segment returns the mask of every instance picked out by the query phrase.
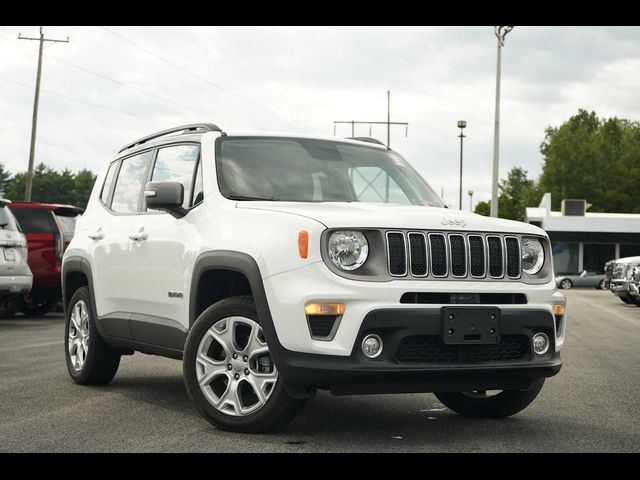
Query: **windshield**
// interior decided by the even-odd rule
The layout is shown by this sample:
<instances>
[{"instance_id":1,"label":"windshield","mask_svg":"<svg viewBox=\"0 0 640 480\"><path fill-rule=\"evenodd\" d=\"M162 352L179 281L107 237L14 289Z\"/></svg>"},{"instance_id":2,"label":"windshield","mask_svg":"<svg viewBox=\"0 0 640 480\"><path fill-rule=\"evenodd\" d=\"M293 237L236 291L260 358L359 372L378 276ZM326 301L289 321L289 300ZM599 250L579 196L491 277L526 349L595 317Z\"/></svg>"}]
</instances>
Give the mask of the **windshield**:
<instances>
[{"instance_id":1,"label":"windshield","mask_svg":"<svg viewBox=\"0 0 640 480\"><path fill-rule=\"evenodd\" d=\"M220 137L216 144L216 158L219 188L226 198L242 200L263 200L305 202L361 202L435 206L441 208L443 204L431 188L407 162L395 152L371 146L346 143L337 141L278 137Z\"/></svg>"}]
</instances>

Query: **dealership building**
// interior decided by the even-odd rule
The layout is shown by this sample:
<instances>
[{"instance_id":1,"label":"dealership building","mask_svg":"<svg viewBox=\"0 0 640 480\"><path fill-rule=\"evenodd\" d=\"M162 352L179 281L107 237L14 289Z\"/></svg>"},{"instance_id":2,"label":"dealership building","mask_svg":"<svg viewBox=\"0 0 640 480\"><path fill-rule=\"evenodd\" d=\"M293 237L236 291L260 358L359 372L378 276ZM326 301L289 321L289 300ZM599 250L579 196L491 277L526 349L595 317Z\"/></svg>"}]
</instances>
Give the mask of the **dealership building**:
<instances>
[{"instance_id":1,"label":"dealership building","mask_svg":"<svg viewBox=\"0 0 640 480\"><path fill-rule=\"evenodd\" d=\"M584 270L598 272L602 272L606 262L612 259L640 255L640 214L608 213L592 213L587 211L590 206L585 200L562 200L561 211L551 211L551 193L545 193L538 207L527 207L525 221L543 228L548 234L551 241L556 274L575 274Z\"/></svg>"}]
</instances>

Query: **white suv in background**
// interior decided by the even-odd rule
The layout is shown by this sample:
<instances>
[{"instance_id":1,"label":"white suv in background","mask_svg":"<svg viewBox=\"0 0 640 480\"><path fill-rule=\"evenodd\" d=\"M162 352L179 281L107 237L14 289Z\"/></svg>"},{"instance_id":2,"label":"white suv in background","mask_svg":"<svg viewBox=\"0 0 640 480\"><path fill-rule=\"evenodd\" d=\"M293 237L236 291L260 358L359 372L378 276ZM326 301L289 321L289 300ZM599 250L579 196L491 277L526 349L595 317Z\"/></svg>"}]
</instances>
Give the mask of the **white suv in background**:
<instances>
[{"instance_id":1,"label":"white suv in background","mask_svg":"<svg viewBox=\"0 0 640 480\"><path fill-rule=\"evenodd\" d=\"M536 397L547 378L561 369L560 351L565 335L565 298L556 290L549 240L544 231L532 225L449 210L417 172L398 154L375 141L265 134L225 133L213 124L194 124L159 132L126 145L100 174L63 261L63 283L66 314L65 351L70 376L79 384L106 384L115 376L121 356L135 351L182 359L187 392L204 417L219 428L237 431L266 431L284 424L298 414L319 387L337 394L432 392L449 408L470 417L504 417L521 411Z\"/></svg>"}]
</instances>

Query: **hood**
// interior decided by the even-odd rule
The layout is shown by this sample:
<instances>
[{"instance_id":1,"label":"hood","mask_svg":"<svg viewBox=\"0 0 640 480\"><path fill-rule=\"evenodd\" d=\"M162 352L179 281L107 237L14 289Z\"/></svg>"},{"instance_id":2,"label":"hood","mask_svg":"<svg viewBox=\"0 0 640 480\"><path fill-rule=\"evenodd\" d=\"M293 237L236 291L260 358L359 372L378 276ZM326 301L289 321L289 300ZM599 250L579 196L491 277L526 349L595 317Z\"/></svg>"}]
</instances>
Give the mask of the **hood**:
<instances>
[{"instance_id":1,"label":"hood","mask_svg":"<svg viewBox=\"0 0 640 480\"><path fill-rule=\"evenodd\" d=\"M488 217L452 209L423 206L350 202L334 202L318 203L246 201L237 203L237 208L263 210L286 213L307 217L320 222L329 228L374 228L397 229L450 230L509 233L524 233L547 236L542 229L526 223Z\"/></svg>"}]
</instances>

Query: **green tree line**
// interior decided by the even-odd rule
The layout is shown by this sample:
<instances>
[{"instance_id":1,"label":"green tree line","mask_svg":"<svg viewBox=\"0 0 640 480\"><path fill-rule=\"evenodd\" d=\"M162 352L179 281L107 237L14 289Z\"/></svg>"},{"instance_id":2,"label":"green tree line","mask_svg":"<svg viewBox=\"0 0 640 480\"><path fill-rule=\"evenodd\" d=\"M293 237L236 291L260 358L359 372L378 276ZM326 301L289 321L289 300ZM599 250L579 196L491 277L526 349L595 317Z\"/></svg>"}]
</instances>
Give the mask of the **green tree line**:
<instances>
[{"instance_id":1,"label":"green tree line","mask_svg":"<svg viewBox=\"0 0 640 480\"><path fill-rule=\"evenodd\" d=\"M596 113L580 109L578 113L558 127L548 127L540 147L543 162L541 175L537 178L530 178L527 171L519 167L512 168L504 179L499 182L499 217L524 221L526 206L538 206L543 193L550 192L552 196L552 209L559 210L562 199L586 199L592 206L589 211L600 212L640 213L640 122L616 118L599 118ZM478 202L475 212L489 216L490 202Z\"/></svg>"},{"instance_id":2,"label":"green tree line","mask_svg":"<svg viewBox=\"0 0 640 480\"><path fill-rule=\"evenodd\" d=\"M85 208L95 181L96 177L89 169L83 169L75 174L66 168L60 172L41 163L34 168L32 191L32 201L52 203L70 204ZM0 190L2 197L15 201L22 201L24 197L26 184L26 173L17 173L13 176L0 162Z\"/></svg>"}]
</instances>

